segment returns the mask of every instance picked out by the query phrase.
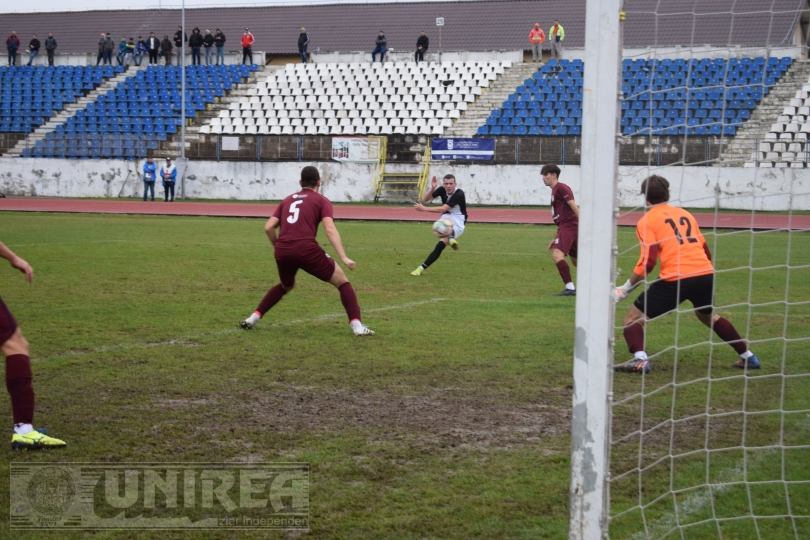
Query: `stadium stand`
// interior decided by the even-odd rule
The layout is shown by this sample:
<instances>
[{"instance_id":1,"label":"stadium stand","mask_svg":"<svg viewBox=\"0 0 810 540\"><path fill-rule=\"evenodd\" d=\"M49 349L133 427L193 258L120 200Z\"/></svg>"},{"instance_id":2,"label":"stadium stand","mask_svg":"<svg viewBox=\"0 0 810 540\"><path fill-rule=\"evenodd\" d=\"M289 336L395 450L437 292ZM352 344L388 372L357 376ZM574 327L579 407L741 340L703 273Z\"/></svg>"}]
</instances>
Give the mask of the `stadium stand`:
<instances>
[{"instance_id":1,"label":"stadium stand","mask_svg":"<svg viewBox=\"0 0 810 540\"><path fill-rule=\"evenodd\" d=\"M699 59L648 59L623 61L623 94L621 127L623 135L657 135L734 136L739 125L748 119L760 101L791 65L792 58ZM476 132L480 135L534 135L547 136L580 134L582 115L582 86L583 64L581 60L551 60L516 89Z\"/></svg>"},{"instance_id":2,"label":"stadium stand","mask_svg":"<svg viewBox=\"0 0 810 540\"><path fill-rule=\"evenodd\" d=\"M522 83L504 102L500 108L493 110L485 124L477 130L478 135L532 135L541 136L564 135L579 135L581 131L582 109L582 86L583 64L581 60L551 60Z\"/></svg>"},{"instance_id":3,"label":"stadium stand","mask_svg":"<svg viewBox=\"0 0 810 540\"><path fill-rule=\"evenodd\" d=\"M99 85L105 80L123 71L122 67L62 66L53 68L28 66L0 67L0 132L13 133L28 133L44 123L52 116L63 108Z\"/></svg>"},{"instance_id":4,"label":"stadium stand","mask_svg":"<svg viewBox=\"0 0 810 540\"><path fill-rule=\"evenodd\" d=\"M810 148L808 144L808 137L810 133L810 81L801 88L783 109L782 113L761 142L759 142L755 159L750 165L755 165L761 167L780 167L803 168L807 167Z\"/></svg>"},{"instance_id":5,"label":"stadium stand","mask_svg":"<svg viewBox=\"0 0 810 540\"><path fill-rule=\"evenodd\" d=\"M112 90L88 105L22 154L27 157L74 157L135 159L145 157L148 151L154 149L180 126L181 96L181 68L176 66L150 66L128 78ZM192 118L217 98L222 96L235 84L247 78L259 66L251 65L212 66L186 66L186 118Z\"/></svg>"},{"instance_id":6,"label":"stadium stand","mask_svg":"<svg viewBox=\"0 0 810 540\"><path fill-rule=\"evenodd\" d=\"M481 93L484 89L510 66L511 62L472 62L416 63L390 62L386 63L348 63L290 64L260 80L250 94L236 102L200 128L200 134L325 135L390 134L414 134L441 135Z\"/></svg>"}]
</instances>

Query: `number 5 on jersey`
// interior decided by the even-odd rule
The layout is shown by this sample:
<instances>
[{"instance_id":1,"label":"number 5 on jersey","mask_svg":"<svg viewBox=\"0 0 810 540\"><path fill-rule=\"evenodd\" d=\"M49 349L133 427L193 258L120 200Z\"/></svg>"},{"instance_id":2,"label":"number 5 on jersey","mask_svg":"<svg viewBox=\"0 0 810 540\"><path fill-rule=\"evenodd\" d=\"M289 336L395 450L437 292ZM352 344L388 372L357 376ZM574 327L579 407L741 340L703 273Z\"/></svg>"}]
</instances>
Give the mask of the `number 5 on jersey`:
<instances>
[{"instance_id":1,"label":"number 5 on jersey","mask_svg":"<svg viewBox=\"0 0 810 540\"><path fill-rule=\"evenodd\" d=\"M286 220L288 223L293 224L297 222L300 214L299 206L305 201L302 199L294 201L289 208L289 214Z\"/></svg>"}]
</instances>

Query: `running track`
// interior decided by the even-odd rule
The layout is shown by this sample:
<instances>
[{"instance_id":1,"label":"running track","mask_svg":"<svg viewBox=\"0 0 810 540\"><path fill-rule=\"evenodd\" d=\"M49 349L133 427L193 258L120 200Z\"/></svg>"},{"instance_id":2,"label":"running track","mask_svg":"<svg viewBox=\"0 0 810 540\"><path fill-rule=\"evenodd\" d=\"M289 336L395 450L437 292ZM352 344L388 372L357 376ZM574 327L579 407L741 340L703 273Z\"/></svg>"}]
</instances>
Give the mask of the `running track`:
<instances>
[{"instance_id":1,"label":"running track","mask_svg":"<svg viewBox=\"0 0 810 540\"><path fill-rule=\"evenodd\" d=\"M239 217L267 218L277 203L226 203L179 201L173 203L155 202L143 202L139 200L49 198L40 197L0 198L0 211L89 213ZM810 215L792 215L769 213L695 213L702 228L781 229L810 230ZM355 220L430 221L436 216L418 212L409 206L371 205L352 205L336 204L334 210L336 219ZM470 210L471 222L533 224L552 224L549 208L515 209L506 207L488 208L474 208ZM621 214L619 225L634 226L641 215L640 211Z\"/></svg>"}]
</instances>

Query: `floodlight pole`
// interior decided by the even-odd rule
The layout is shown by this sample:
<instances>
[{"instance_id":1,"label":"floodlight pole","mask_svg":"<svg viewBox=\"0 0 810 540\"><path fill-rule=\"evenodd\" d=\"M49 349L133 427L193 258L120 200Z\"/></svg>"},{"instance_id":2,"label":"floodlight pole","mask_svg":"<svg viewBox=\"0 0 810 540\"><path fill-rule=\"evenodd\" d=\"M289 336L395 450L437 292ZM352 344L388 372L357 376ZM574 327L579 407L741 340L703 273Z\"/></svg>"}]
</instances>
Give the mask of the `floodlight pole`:
<instances>
[{"instance_id":1,"label":"floodlight pole","mask_svg":"<svg viewBox=\"0 0 810 540\"><path fill-rule=\"evenodd\" d=\"M181 78L181 116L180 149L177 161L181 167L180 182L180 196L185 198L185 184L184 180L185 162L186 158L185 154L186 132L186 84L185 61L185 38L186 34L185 23L185 0L182 0L181 9L181 39L180 56Z\"/></svg>"},{"instance_id":2,"label":"floodlight pole","mask_svg":"<svg viewBox=\"0 0 810 540\"><path fill-rule=\"evenodd\" d=\"M439 30L439 41L438 58L440 64L442 60L442 29L445 23L445 19L442 15L436 18L435 23Z\"/></svg>"},{"instance_id":3,"label":"floodlight pole","mask_svg":"<svg viewBox=\"0 0 810 540\"><path fill-rule=\"evenodd\" d=\"M619 77L621 66L621 43L619 14L623 0L589 0L586 4L585 52L583 91L583 117L580 198L582 208L579 221L577 283L574 356L569 540L599 540L607 535L609 508L609 446L614 320L615 305L612 299L612 284L615 279L614 249L616 216L617 132Z\"/></svg>"}]
</instances>

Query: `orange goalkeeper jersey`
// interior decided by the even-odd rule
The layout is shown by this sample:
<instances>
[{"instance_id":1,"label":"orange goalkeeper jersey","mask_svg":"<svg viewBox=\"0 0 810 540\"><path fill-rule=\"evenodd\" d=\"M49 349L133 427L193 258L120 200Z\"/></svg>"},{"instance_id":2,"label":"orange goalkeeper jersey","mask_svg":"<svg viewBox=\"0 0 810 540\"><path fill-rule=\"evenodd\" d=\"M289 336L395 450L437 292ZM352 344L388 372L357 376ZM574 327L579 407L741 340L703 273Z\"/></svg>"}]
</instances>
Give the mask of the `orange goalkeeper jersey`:
<instances>
[{"instance_id":1,"label":"orange goalkeeper jersey","mask_svg":"<svg viewBox=\"0 0 810 540\"><path fill-rule=\"evenodd\" d=\"M641 276L651 273L656 263L660 258L661 266L659 276L661 280L672 281L690 277L711 274L714 270L707 244L693 215L687 211L664 203L652 206L649 210L638 222L636 231L641 253L633 272Z\"/></svg>"}]
</instances>

